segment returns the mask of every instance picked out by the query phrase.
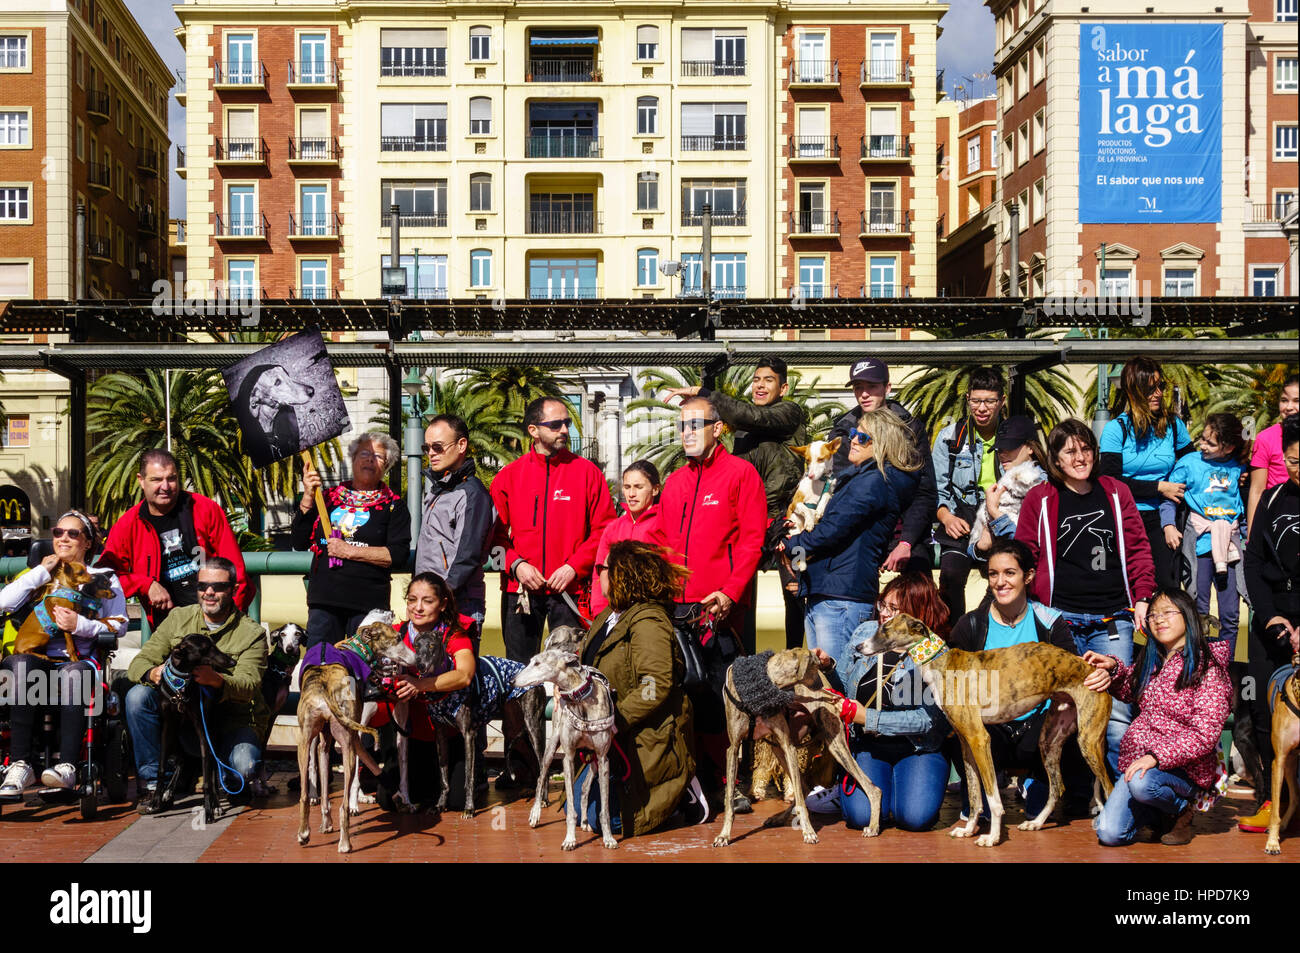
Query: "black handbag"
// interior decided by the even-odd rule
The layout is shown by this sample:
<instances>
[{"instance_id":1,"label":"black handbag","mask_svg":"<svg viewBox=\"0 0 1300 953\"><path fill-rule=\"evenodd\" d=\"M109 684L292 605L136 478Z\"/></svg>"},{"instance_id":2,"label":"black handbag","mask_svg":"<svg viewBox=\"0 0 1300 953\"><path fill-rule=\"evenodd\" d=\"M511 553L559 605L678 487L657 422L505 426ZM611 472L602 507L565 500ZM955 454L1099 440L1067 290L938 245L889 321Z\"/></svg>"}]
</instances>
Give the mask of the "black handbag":
<instances>
[{"instance_id":1,"label":"black handbag","mask_svg":"<svg viewBox=\"0 0 1300 953\"><path fill-rule=\"evenodd\" d=\"M704 686L707 681L706 671L701 655L701 648L696 642L694 635L694 623L698 617L699 609L698 604L678 605L674 614L673 634L684 663L683 687L689 692Z\"/></svg>"}]
</instances>

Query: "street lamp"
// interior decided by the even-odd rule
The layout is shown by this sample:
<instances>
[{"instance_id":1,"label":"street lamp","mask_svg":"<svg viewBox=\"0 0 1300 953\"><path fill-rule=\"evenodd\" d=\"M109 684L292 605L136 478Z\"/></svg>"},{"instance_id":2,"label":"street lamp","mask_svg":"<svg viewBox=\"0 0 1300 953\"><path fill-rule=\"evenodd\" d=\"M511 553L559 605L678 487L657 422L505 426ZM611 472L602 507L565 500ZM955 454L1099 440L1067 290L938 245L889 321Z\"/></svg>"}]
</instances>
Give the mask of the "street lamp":
<instances>
[{"instance_id":1,"label":"street lamp","mask_svg":"<svg viewBox=\"0 0 1300 953\"><path fill-rule=\"evenodd\" d=\"M411 540L418 539L421 521L422 491L422 455L421 446L423 434L422 420L424 383L418 368L409 367L400 384L410 403L410 411L407 416L404 431L404 452L407 470L407 502L411 524ZM400 412L402 408L394 408L395 412Z\"/></svg>"}]
</instances>

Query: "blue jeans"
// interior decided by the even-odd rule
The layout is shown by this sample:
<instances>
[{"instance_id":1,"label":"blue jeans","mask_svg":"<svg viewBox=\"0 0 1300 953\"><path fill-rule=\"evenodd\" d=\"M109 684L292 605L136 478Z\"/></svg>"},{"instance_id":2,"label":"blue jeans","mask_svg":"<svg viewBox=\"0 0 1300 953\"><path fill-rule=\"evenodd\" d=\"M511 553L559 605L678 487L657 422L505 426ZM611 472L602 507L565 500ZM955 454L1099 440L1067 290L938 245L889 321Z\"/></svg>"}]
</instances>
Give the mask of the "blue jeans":
<instances>
[{"instance_id":1,"label":"blue jeans","mask_svg":"<svg viewBox=\"0 0 1300 953\"><path fill-rule=\"evenodd\" d=\"M155 687L138 684L129 689L125 702L125 715L135 754L138 779L143 790L145 784L158 780L161 739L161 716L159 706L159 691ZM205 702L215 753L220 760L243 776L246 782L260 769L262 754L257 734L252 727L240 727L226 734L217 734L211 722L216 708ZM199 756L198 737L187 722L178 733L182 749L191 756ZM234 789L237 781L227 772L221 771L219 780Z\"/></svg>"},{"instance_id":2,"label":"blue jeans","mask_svg":"<svg viewBox=\"0 0 1300 953\"><path fill-rule=\"evenodd\" d=\"M1114 618L1111 623L1104 621L1104 616L1062 612L1062 615L1069 625L1079 656L1090 650L1101 654L1114 656L1127 665L1132 662L1134 651L1132 618L1125 616ZM1118 776L1118 760L1120 743L1132 719L1130 705L1112 698L1110 719L1107 727L1106 746L1106 760L1112 776ZM1113 636L1109 628L1113 623L1115 631Z\"/></svg>"},{"instance_id":3,"label":"blue jeans","mask_svg":"<svg viewBox=\"0 0 1300 953\"><path fill-rule=\"evenodd\" d=\"M1225 576L1225 584L1221 589L1216 581L1212 554L1197 557L1196 569L1197 577L1197 610L1203 614L1209 614L1210 593L1213 588L1217 593L1217 613L1221 625L1219 635L1229 640L1229 660L1235 659L1235 648L1239 626L1240 597L1238 592L1235 566L1230 566Z\"/></svg>"},{"instance_id":4,"label":"blue jeans","mask_svg":"<svg viewBox=\"0 0 1300 953\"><path fill-rule=\"evenodd\" d=\"M840 659L854 631L858 626L874 617L874 603L812 596L805 613L805 632L809 649L821 648L833 659Z\"/></svg>"},{"instance_id":5,"label":"blue jeans","mask_svg":"<svg viewBox=\"0 0 1300 953\"><path fill-rule=\"evenodd\" d=\"M614 775L614 764L611 762L611 774L609 784L609 798L610 820L613 834L622 835L623 829L619 792L621 784ZM598 774L592 778L592 786L587 807L587 821L592 830L603 835L603 831L600 822L600 784ZM580 803L582 787L595 764L585 764L576 775L573 787L573 794L576 801Z\"/></svg>"},{"instance_id":6,"label":"blue jeans","mask_svg":"<svg viewBox=\"0 0 1300 953\"><path fill-rule=\"evenodd\" d=\"M855 759L869 779L881 789L882 821L893 821L898 828L909 831L928 831L936 824L950 772L948 762L942 752L900 753L898 745L878 746L873 755L871 747L855 750ZM841 808L847 826L859 829L869 826L871 819L870 803L865 792L846 776L840 801Z\"/></svg>"},{"instance_id":7,"label":"blue jeans","mask_svg":"<svg viewBox=\"0 0 1300 953\"><path fill-rule=\"evenodd\" d=\"M1133 842L1140 827L1150 825L1158 819L1159 814L1178 815L1187 807L1197 789L1180 768L1170 772L1153 768L1127 782L1122 775L1117 780L1098 818L1096 829L1099 841L1104 846L1124 846Z\"/></svg>"}]
</instances>

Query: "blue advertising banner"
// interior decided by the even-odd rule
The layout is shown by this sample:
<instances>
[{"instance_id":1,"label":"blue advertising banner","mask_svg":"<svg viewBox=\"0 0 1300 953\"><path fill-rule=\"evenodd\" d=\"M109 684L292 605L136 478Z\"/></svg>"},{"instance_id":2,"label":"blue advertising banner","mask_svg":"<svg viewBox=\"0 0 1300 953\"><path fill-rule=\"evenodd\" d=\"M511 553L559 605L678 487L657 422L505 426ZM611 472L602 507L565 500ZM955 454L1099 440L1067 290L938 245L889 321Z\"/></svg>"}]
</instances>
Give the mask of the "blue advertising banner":
<instances>
[{"instance_id":1,"label":"blue advertising banner","mask_svg":"<svg viewBox=\"0 0 1300 953\"><path fill-rule=\"evenodd\" d=\"M1080 40L1079 222L1084 223L1204 223L1221 221L1223 44L1221 25L1168 23L1132 24L1083 24Z\"/></svg>"}]
</instances>

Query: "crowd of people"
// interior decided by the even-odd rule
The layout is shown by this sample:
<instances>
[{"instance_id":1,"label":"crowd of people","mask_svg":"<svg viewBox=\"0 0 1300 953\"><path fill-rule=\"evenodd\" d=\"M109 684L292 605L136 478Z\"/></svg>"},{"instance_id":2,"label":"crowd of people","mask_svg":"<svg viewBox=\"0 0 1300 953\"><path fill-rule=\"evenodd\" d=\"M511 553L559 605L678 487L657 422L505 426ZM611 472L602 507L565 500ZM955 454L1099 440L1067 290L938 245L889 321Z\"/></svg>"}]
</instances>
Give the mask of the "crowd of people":
<instances>
[{"instance_id":1,"label":"crowd of people","mask_svg":"<svg viewBox=\"0 0 1300 953\"><path fill-rule=\"evenodd\" d=\"M487 605L484 565L501 571L500 618L509 670L540 651L547 627L581 627L580 660L604 673L616 690L620 751L627 752L613 825L627 837L671 824L702 822L720 807L726 747L722 695L728 665L756 649L757 572L779 572L788 646L806 645L855 707L845 705L853 754L884 795L881 818L909 831L935 825L959 749L914 660L860 656L854 649L895 613L911 614L954 648L977 652L1042 641L1082 657L1094 668L1087 685L1114 696L1105 749L1115 788L1094 825L1103 845L1130 844L1146 826L1167 844L1187 843L1195 806L1206 807L1225 786L1218 739L1230 712L1258 809L1241 828L1264 831L1272 760L1268 685L1300 650L1300 395L1295 374L1284 382L1276 423L1256 435L1231 413L1210 413L1194 443L1157 362L1135 357L1122 369L1115 416L1098 436L1082 421L1066 418L1044 434L1031 417L1006 414L1006 379L996 368L974 368L966 378L965 413L931 438L927 423L890 398L889 366L868 355L849 369L856 406L834 421L833 489L816 526L795 534L785 519L802 470L790 446L808 440L807 412L790 399L786 364L773 356L757 363L748 400L697 387L674 390L684 465L668 475L641 459L621 473L621 513L617 513L601 469L568 448L572 420L564 401L540 397L524 409L528 449L486 484L479 478L467 422L447 413L432 418L425 433L426 481L402 635L439 638L445 647L443 671L408 673L396 683L399 698L424 699L435 722L452 692L489 693L478 651ZM247 613L254 591L221 505L182 488L176 460L154 449L140 461L141 502L115 522L100 552L94 521L74 509L55 522L53 552L0 591L0 611L19 615L61 564L93 562L113 595L97 612L56 609L48 629L70 633L38 653L9 653L2 665L9 678L40 669L64 677L89 664L93 639L110 625L123 630L125 598L137 596L154 631L130 666L125 706L145 814L166 767L158 764L158 685L169 649L190 633L208 634L237 663L230 673L200 667L193 677L216 694L216 753L247 779L259 772L269 713L261 686L267 642ZM407 504L384 480L399 454L388 435L363 432L349 446L350 479L328 488L309 470L292 528L293 547L314 553L307 588L306 648L347 638L369 610L390 606L392 575L405 569L412 542ZM1050 701L1008 724L990 726L996 768L1016 780L1027 811L1037 813L1048 793L1037 744ZM0 795L19 793L36 779L32 729L39 705L14 704L10 756ZM40 775L47 787L75 787L85 711L67 703L60 708L60 758ZM861 828L871 823L869 800L847 779L814 794L809 807ZM1076 755L1065 763L1067 803L1085 811L1092 779ZM1245 647L1236 645L1242 597L1252 607ZM981 600L966 605L971 571L979 572Z\"/></svg>"}]
</instances>

